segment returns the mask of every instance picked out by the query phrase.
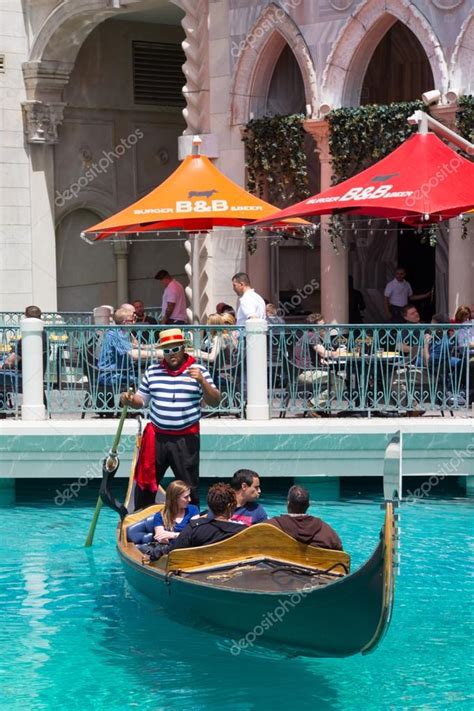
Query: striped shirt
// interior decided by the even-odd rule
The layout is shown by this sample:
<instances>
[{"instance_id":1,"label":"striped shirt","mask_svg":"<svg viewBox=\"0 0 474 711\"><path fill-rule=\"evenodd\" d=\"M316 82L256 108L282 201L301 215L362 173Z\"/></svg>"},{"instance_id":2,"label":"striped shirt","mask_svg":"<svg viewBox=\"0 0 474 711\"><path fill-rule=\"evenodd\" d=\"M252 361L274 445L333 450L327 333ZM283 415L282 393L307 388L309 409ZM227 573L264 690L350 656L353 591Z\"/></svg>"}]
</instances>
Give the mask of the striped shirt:
<instances>
[{"instance_id":1,"label":"striped shirt","mask_svg":"<svg viewBox=\"0 0 474 711\"><path fill-rule=\"evenodd\" d=\"M147 368L137 393L143 398L145 405L150 404L150 419L159 429L178 432L189 427L198 422L201 416L201 401L203 397L203 393L201 385L187 374L186 369L181 375L171 376L161 363L155 363ZM192 364L200 369L205 379L209 384L214 385L211 375L206 368L199 364Z\"/></svg>"}]
</instances>

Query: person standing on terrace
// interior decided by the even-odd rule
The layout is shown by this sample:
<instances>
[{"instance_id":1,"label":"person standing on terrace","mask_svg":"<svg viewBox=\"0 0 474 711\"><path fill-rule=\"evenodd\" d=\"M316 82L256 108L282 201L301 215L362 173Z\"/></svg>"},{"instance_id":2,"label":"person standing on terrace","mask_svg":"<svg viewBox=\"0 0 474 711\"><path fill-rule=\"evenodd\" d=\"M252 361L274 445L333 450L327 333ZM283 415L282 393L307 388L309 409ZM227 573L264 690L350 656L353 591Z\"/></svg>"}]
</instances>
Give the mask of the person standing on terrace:
<instances>
[{"instance_id":1,"label":"person standing on terrace","mask_svg":"<svg viewBox=\"0 0 474 711\"><path fill-rule=\"evenodd\" d=\"M386 314L389 322L394 323L403 323L403 317L402 310L407 306L409 302L418 301L430 297L432 293L432 290L422 294L414 295L411 285L406 280L406 273L405 269L401 267L397 267L394 279L387 283L384 292Z\"/></svg>"},{"instance_id":2,"label":"person standing on terrace","mask_svg":"<svg viewBox=\"0 0 474 711\"><path fill-rule=\"evenodd\" d=\"M154 503L156 491L168 468L171 468L176 478L187 483L191 491L191 503L199 505L199 465L200 443L199 425L202 399L212 407L218 406L221 396L206 368L196 362L194 358L185 352L186 343L181 329L172 328L161 330L158 346L164 352L163 360L148 367L136 394L122 393L121 404L140 409L150 404L150 421L145 429L135 475L135 509L142 508Z\"/></svg>"},{"instance_id":3,"label":"person standing on terrace","mask_svg":"<svg viewBox=\"0 0 474 711\"><path fill-rule=\"evenodd\" d=\"M158 271L154 278L160 282L164 289L162 301L162 311L160 323L174 325L185 325L187 321L185 292L183 287L177 280L170 276L167 270L163 269Z\"/></svg>"},{"instance_id":4,"label":"person standing on terrace","mask_svg":"<svg viewBox=\"0 0 474 711\"><path fill-rule=\"evenodd\" d=\"M239 298L239 305L237 313L237 325L244 325L247 320L251 318L266 319L266 308L264 300L251 286L249 276L243 272L238 272L232 278L232 286L234 291Z\"/></svg>"}]
</instances>

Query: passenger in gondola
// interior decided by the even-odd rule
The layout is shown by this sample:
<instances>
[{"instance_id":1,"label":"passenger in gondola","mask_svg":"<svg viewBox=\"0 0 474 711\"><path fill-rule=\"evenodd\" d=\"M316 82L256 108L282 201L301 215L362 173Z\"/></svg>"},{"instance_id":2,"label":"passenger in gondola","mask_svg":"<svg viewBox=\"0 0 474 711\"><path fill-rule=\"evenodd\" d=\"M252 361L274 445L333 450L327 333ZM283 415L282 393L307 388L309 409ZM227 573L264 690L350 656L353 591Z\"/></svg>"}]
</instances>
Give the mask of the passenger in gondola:
<instances>
[{"instance_id":1,"label":"passenger in gondola","mask_svg":"<svg viewBox=\"0 0 474 711\"><path fill-rule=\"evenodd\" d=\"M189 485L180 480L174 480L168 486L166 490L166 498L164 507L161 512L155 514L153 523L154 529L154 540L160 543L169 543L179 536L181 532L192 519L199 517L199 508L191 503L191 491Z\"/></svg>"},{"instance_id":2,"label":"passenger in gondola","mask_svg":"<svg viewBox=\"0 0 474 711\"><path fill-rule=\"evenodd\" d=\"M157 560L163 555L168 553L173 542L180 534L190 521L199 517L199 508L191 503L191 490L188 484L180 480L174 480L167 486L165 504L162 510L154 515L153 524L153 539L149 542L136 545L140 551L152 561Z\"/></svg>"},{"instance_id":3,"label":"passenger in gondola","mask_svg":"<svg viewBox=\"0 0 474 711\"><path fill-rule=\"evenodd\" d=\"M240 469L235 472L230 481L230 485L234 491L236 496L237 504L232 520L243 524L247 526L266 521L268 517L263 505L256 503L261 494L260 479L258 474L254 471L246 469ZM210 520L212 517L212 512L208 510L204 513Z\"/></svg>"},{"instance_id":4,"label":"passenger in gondola","mask_svg":"<svg viewBox=\"0 0 474 711\"><path fill-rule=\"evenodd\" d=\"M258 474L254 471L246 469L239 469L233 474L230 484L235 492L237 502L237 506L231 520L241 522L248 526L261 522L266 521L268 517L266 512L262 505L256 502L261 494L260 478Z\"/></svg>"},{"instance_id":5,"label":"passenger in gondola","mask_svg":"<svg viewBox=\"0 0 474 711\"><path fill-rule=\"evenodd\" d=\"M326 523L322 519L306 514L309 504L309 492L303 487L295 485L289 489L287 503L287 514L268 519L268 523L275 526L300 542L315 547L337 550L343 550L342 542L336 532Z\"/></svg>"},{"instance_id":6,"label":"passenger in gondola","mask_svg":"<svg viewBox=\"0 0 474 711\"><path fill-rule=\"evenodd\" d=\"M172 550L206 545L224 540L243 530L244 524L231 520L237 505L237 498L232 487L224 483L217 483L210 487L207 498L208 506L213 518L201 517L190 521L172 544Z\"/></svg>"}]
</instances>

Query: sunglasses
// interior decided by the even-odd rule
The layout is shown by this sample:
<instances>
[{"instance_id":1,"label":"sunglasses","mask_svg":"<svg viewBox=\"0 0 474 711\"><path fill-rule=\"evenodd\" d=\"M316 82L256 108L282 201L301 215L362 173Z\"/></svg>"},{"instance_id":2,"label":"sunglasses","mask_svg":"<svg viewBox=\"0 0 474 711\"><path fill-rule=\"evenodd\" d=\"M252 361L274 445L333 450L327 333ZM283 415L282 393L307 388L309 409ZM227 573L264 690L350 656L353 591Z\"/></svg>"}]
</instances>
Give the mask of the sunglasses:
<instances>
[{"instance_id":1,"label":"sunglasses","mask_svg":"<svg viewBox=\"0 0 474 711\"><path fill-rule=\"evenodd\" d=\"M170 354L174 354L179 353L183 346L179 345L178 346L166 348L163 348L163 353L166 355Z\"/></svg>"}]
</instances>

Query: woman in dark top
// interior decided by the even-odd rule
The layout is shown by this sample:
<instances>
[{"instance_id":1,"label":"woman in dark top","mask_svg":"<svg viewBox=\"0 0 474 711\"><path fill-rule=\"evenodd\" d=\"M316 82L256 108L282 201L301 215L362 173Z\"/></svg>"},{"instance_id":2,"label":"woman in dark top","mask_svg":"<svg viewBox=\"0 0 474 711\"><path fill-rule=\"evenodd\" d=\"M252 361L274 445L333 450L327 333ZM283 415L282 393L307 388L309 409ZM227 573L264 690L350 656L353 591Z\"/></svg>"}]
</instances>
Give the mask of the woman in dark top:
<instances>
[{"instance_id":1,"label":"woman in dark top","mask_svg":"<svg viewBox=\"0 0 474 711\"><path fill-rule=\"evenodd\" d=\"M206 517L199 518L190 522L172 545L172 550L210 544L229 538L238 532L244 530L245 526L241 523L230 520L237 506L236 494L230 485L222 483L217 483L210 487L207 499L208 506L214 517L210 520Z\"/></svg>"}]
</instances>

